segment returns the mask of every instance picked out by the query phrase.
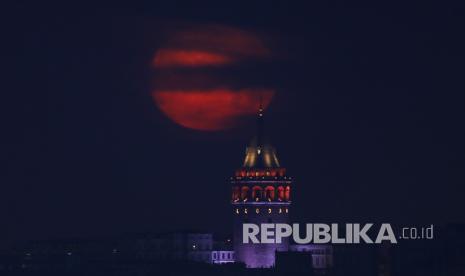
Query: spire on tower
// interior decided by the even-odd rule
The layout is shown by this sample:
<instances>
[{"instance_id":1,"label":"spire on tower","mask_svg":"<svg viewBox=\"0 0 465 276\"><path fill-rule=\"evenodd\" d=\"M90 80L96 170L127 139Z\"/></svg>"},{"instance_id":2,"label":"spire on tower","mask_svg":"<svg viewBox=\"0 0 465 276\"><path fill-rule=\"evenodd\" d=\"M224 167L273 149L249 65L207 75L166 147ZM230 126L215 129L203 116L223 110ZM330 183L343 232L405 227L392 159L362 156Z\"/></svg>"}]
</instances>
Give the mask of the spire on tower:
<instances>
[{"instance_id":1,"label":"spire on tower","mask_svg":"<svg viewBox=\"0 0 465 276\"><path fill-rule=\"evenodd\" d=\"M263 146L264 122L263 115L263 111L262 96L260 93L259 110L258 114L257 131L257 147L258 151L261 151L261 147Z\"/></svg>"},{"instance_id":2,"label":"spire on tower","mask_svg":"<svg viewBox=\"0 0 465 276\"><path fill-rule=\"evenodd\" d=\"M250 168L276 168L280 166L274 147L267 143L264 133L264 112L263 108L262 95L260 95L260 101L257 120L257 131L255 139L251 143L246 149L246 155L244 160L243 167Z\"/></svg>"}]
</instances>

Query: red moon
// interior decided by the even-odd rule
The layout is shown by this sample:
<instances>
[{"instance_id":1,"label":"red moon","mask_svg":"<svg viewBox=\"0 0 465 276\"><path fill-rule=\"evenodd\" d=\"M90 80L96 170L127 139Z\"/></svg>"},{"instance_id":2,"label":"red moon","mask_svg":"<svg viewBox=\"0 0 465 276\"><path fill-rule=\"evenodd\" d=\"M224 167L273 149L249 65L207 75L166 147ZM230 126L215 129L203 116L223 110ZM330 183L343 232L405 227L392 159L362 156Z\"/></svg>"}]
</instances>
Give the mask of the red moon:
<instances>
[{"instance_id":1,"label":"red moon","mask_svg":"<svg viewBox=\"0 0 465 276\"><path fill-rule=\"evenodd\" d=\"M258 61L269 56L269 51L255 34L235 28L215 25L210 25L181 31L173 32L155 54L152 63L157 75L152 93L152 97L159 108L166 116L179 125L192 129L206 131L217 131L235 127L241 117L257 114L260 102L265 109L270 103L274 94L273 89L226 83L214 73L219 69L225 71L234 66L238 66L251 60Z\"/></svg>"},{"instance_id":2,"label":"red moon","mask_svg":"<svg viewBox=\"0 0 465 276\"><path fill-rule=\"evenodd\" d=\"M246 89L237 91L225 89L217 89L210 91L157 91L153 96L159 107L167 116L180 125L191 129L212 131L230 128L234 126L238 118L247 115L257 114L260 98L262 96L263 107L266 108L270 102L273 95L273 91L267 90L258 91Z\"/></svg>"}]
</instances>

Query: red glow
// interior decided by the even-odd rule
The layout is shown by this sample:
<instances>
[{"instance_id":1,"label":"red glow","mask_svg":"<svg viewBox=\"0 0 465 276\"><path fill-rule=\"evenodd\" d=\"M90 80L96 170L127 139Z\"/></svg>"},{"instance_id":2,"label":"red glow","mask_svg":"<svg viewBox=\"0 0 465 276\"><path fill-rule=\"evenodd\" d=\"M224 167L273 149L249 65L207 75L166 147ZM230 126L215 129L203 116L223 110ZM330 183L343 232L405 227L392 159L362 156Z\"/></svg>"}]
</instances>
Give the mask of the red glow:
<instances>
[{"instance_id":1,"label":"red glow","mask_svg":"<svg viewBox=\"0 0 465 276\"><path fill-rule=\"evenodd\" d=\"M157 53L154 59L154 67L181 67L186 66L190 67L203 66L214 66L225 65L233 62L233 58L229 57L225 55L207 51L193 50L160 49Z\"/></svg>"},{"instance_id":2,"label":"red glow","mask_svg":"<svg viewBox=\"0 0 465 276\"><path fill-rule=\"evenodd\" d=\"M285 194L284 187L280 186L279 186L277 190L278 190L278 199L283 200L284 200Z\"/></svg>"},{"instance_id":3,"label":"red glow","mask_svg":"<svg viewBox=\"0 0 465 276\"><path fill-rule=\"evenodd\" d=\"M261 96L264 109L269 105L274 93L272 89L258 89L256 85L252 86L246 82L242 83L240 78L235 78L234 73L237 68L248 62L260 62L269 57L270 53L258 36L251 32L231 27L207 24L209 25L188 26L169 33L155 54L151 63L156 73L153 80L152 97L162 112L173 121L182 126L193 129L214 131L230 128L237 124L239 118L248 115L257 115ZM211 67L221 67L221 70L211 70ZM238 90L231 87L244 87Z\"/></svg>"},{"instance_id":4,"label":"red glow","mask_svg":"<svg viewBox=\"0 0 465 276\"><path fill-rule=\"evenodd\" d=\"M239 29L217 25L208 25L201 28L195 28L172 33L164 43L162 48L157 51L153 60L153 64L156 68L167 67L189 67L212 66L218 66L227 65L240 60L251 58L263 58L269 56L269 51L255 34Z\"/></svg>"},{"instance_id":5,"label":"red glow","mask_svg":"<svg viewBox=\"0 0 465 276\"><path fill-rule=\"evenodd\" d=\"M211 131L225 129L233 126L235 121L242 116L256 114L259 105L260 97L262 97L264 109L268 106L274 93L270 90L260 89L243 89L238 91L227 89L217 89L209 91L156 91L152 94L157 104L165 115L177 123L185 127L198 130L209 130Z\"/></svg>"}]
</instances>

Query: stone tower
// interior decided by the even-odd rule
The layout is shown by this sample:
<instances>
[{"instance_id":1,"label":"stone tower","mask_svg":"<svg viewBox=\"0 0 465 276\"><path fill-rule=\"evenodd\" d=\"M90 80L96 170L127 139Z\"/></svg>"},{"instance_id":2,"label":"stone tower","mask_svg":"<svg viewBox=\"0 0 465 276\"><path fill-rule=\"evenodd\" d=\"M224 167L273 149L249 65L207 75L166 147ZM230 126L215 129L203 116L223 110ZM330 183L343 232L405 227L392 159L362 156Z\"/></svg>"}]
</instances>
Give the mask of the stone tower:
<instances>
[{"instance_id":1,"label":"stone tower","mask_svg":"<svg viewBox=\"0 0 465 276\"><path fill-rule=\"evenodd\" d=\"M243 232L243 223L253 223L259 225L263 223L289 223L291 180L286 174L286 169L281 166L278 159L275 148L265 141L263 133L263 111L261 107L258 116L257 135L246 149L244 162L241 168L236 171L235 175L231 178L232 192L232 200L234 228L233 231L235 258L236 262L244 262L249 268L268 267L274 266L275 260L275 251L288 251L289 245L288 239L284 239L282 243L263 244L243 243L242 230Z\"/></svg>"}]
</instances>

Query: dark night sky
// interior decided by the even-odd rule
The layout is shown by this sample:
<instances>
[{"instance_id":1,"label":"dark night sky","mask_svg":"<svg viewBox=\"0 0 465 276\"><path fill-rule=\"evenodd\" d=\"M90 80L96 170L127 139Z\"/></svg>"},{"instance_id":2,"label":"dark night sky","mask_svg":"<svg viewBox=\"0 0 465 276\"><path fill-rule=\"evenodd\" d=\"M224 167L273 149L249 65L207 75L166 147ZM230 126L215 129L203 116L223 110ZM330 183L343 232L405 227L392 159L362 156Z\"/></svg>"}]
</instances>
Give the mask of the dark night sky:
<instances>
[{"instance_id":1,"label":"dark night sky","mask_svg":"<svg viewBox=\"0 0 465 276\"><path fill-rule=\"evenodd\" d=\"M416 223L464 222L465 112L464 12L463 3L392 5L290 6L262 1L253 5L231 4L208 4L204 6L182 3L156 4L134 7L65 7L19 4L6 10L4 40L7 77L1 89L7 97L3 111L1 154L4 160L0 186L0 246L30 239L116 235L126 232L160 231L184 228L199 228L228 233L230 220L228 179L241 164L246 144L253 135L255 120L252 116L242 125L231 130L216 132L193 131L174 124L157 109L150 96L152 72L150 62L166 29L174 24L220 24L249 30L261 35L271 49L286 58L278 59L256 76L276 88L277 93L266 114L267 131L277 149L281 162L295 179L293 216L305 222L334 221L363 223L373 221Z\"/></svg>"}]
</instances>

